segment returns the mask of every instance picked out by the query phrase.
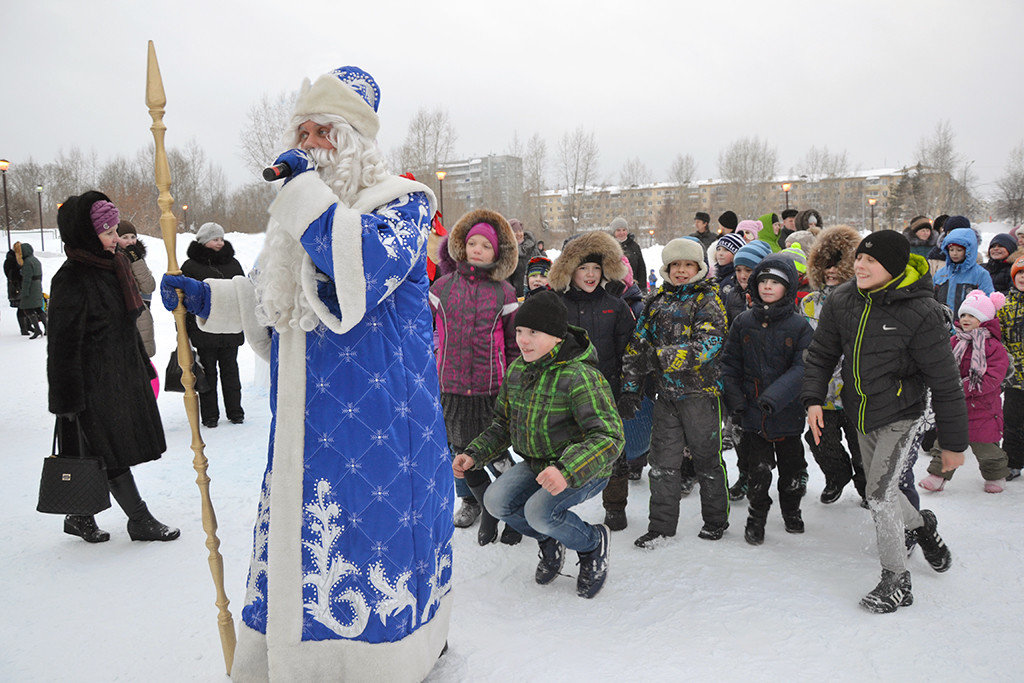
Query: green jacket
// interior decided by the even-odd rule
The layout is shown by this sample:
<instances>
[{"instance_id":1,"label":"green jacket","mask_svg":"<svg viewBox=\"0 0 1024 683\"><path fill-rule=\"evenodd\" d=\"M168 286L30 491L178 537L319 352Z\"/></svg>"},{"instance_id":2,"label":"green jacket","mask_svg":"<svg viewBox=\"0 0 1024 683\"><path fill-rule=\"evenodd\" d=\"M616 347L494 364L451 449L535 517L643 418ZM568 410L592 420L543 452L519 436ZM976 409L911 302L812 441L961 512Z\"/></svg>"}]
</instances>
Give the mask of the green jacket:
<instances>
[{"instance_id":1,"label":"green jacket","mask_svg":"<svg viewBox=\"0 0 1024 683\"><path fill-rule=\"evenodd\" d=\"M757 238L766 242L770 245L773 253L781 251L785 245L780 245L779 236L774 230L772 222L772 212L762 216L758 219L762 224L762 228L758 233Z\"/></svg>"},{"instance_id":2,"label":"green jacket","mask_svg":"<svg viewBox=\"0 0 1024 683\"><path fill-rule=\"evenodd\" d=\"M511 363L496 399L493 422L464 451L475 460L474 469L479 469L506 452L510 444L528 463L537 475L548 466L557 466L571 487L578 488L592 479L610 477L613 461L622 452L624 441L622 422L616 410L611 388L597 367L597 355L584 330L570 325L568 336L546 356L528 364L520 356Z\"/></svg>"}]
</instances>

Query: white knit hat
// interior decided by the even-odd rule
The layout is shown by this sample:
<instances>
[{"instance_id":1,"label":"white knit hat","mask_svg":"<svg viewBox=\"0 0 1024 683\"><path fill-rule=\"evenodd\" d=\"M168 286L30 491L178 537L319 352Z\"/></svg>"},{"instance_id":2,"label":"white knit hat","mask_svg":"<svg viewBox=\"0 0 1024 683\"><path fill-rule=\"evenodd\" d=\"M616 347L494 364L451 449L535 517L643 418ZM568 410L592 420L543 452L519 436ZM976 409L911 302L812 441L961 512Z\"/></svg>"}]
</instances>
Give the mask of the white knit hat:
<instances>
[{"instance_id":1,"label":"white knit hat","mask_svg":"<svg viewBox=\"0 0 1024 683\"><path fill-rule=\"evenodd\" d=\"M994 292L990 295L986 295L982 290L971 290L965 298L960 307L957 316L966 314L971 315L983 323L993 319L996 315L996 311L1004 305L1005 301L1005 296L999 292Z\"/></svg>"},{"instance_id":2,"label":"white knit hat","mask_svg":"<svg viewBox=\"0 0 1024 683\"><path fill-rule=\"evenodd\" d=\"M207 222L200 227L196 234L196 241L200 244L204 245L213 239L224 238L225 234L223 227L216 223L212 222Z\"/></svg>"}]
</instances>

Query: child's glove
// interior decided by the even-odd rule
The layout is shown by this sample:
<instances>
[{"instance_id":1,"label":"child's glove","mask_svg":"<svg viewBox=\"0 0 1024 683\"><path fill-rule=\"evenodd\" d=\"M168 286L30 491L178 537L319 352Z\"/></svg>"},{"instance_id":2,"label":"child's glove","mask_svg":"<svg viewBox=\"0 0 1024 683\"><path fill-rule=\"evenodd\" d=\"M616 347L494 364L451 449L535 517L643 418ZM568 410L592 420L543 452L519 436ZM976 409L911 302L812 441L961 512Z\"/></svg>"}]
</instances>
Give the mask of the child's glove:
<instances>
[{"instance_id":1,"label":"child's glove","mask_svg":"<svg viewBox=\"0 0 1024 683\"><path fill-rule=\"evenodd\" d=\"M623 420L629 420L634 418L642 403L642 399L639 394L632 392L626 392L621 394L616 406L620 415Z\"/></svg>"},{"instance_id":2,"label":"child's glove","mask_svg":"<svg viewBox=\"0 0 1024 683\"><path fill-rule=\"evenodd\" d=\"M285 184L300 174L310 170L316 170L316 163L306 151L299 149L290 149L278 156L274 163L275 166L283 163L288 165L291 171L285 180Z\"/></svg>"},{"instance_id":3,"label":"child's glove","mask_svg":"<svg viewBox=\"0 0 1024 683\"><path fill-rule=\"evenodd\" d=\"M180 275L165 275L161 281L160 291L163 304L168 311L172 311L177 307L178 299L176 288L184 291L184 305L187 311L201 318L208 318L211 310L211 289L207 283Z\"/></svg>"}]
</instances>

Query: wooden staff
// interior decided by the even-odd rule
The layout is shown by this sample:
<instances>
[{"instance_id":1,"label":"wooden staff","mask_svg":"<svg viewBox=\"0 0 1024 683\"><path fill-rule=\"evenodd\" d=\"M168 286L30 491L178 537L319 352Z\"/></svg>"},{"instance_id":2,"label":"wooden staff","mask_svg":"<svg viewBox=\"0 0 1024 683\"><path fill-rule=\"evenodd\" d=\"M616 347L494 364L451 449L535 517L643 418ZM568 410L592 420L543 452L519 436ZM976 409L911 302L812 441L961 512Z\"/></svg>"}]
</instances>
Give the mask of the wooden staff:
<instances>
[{"instance_id":1,"label":"wooden staff","mask_svg":"<svg viewBox=\"0 0 1024 683\"><path fill-rule=\"evenodd\" d=\"M210 550L208 559L217 594L218 625L227 674L230 675L236 642L234 624L224 586L223 559L219 551L220 542L216 534L217 522L209 491L210 479L207 474L208 462L204 452L205 445L200 436L198 397L194 389L195 377L192 371L193 357L185 326L184 292L177 290L179 302L173 313L177 332L177 358L182 371L182 383L185 389L184 402L192 432L191 448L194 452L193 466L197 473L196 483L200 489L203 527L207 535L206 547ZM176 220L171 210L173 199L170 193L171 176L164 143L165 126L163 121L166 99L153 42L149 40L146 93L146 103L153 121L151 128L155 142L155 179L159 193L157 202L161 210L160 226L168 257L167 275L181 275L176 256Z\"/></svg>"}]
</instances>

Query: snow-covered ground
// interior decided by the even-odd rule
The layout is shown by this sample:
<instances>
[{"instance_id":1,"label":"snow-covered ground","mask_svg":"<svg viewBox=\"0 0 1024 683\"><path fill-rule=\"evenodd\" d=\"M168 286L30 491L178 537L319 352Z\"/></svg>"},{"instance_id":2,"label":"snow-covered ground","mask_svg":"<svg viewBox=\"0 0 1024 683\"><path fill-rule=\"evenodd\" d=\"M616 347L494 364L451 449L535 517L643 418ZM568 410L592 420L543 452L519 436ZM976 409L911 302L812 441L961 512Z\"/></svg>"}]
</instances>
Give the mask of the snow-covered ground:
<instances>
[{"instance_id":1,"label":"snow-covered ground","mask_svg":"<svg viewBox=\"0 0 1024 683\"><path fill-rule=\"evenodd\" d=\"M730 529L719 543L699 540L699 501L696 492L682 501L679 534L654 552L638 550L631 542L646 530L647 478L630 485L629 529L612 534L609 581L593 601L575 596L575 555L568 555L563 577L544 587L535 584L536 544L476 546L474 530L455 530L454 609L447 652L430 675L430 681L725 680L1020 680L1021 609L1018 601L1024 590L1023 481L1010 482L1002 495L984 494L976 462L971 456L941 494L922 494L923 505L936 511L940 530L954 553L953 569L941 576L930 569L917 551L910 561L916 602L892 615L870 615L856 605L859 598L876 583L879 571L870 514L859 507L852 488L832 507L819 503L823 478L812 462L808 497L804 500L805 535L788 535L774 506L763 547L748 546L742 539L746 502L733 504ZM158 518L183 530L180 540L170 543L131 543L116 505L97 517L113 538L95 546L62 533L61 518L34 512L41 460L49 452L53 423L46 407L45 342L19 336L12 308L0 311L0 412L4 424L0 452L7 473L0 481L0 495L10 515L0 527L4 611L0 617L0 681L223 681L224 671L187 422L180 394L161 394L159 401L169 448L161 460L133 468L143 495ZM264 365L244 346L240 355L246 423L203 430L229 598L236 619L241 606L260 481L265 463L269 417ZM173 343L173 318L154 303L158 351L155 362L162 375ZM263 236L229 234L244 267L251 266ZM167 269L161 242L145 237L154 273ZM45 286L64 258L52 249L41 254ZM604 518L599 498L580 506L583 517L596 523ZM660 246L643 250L650 268L660 266ZM735 475L735 453L725 453L730 476ZM188 237L179 241L179 259L183 260ZM927 463L921 459L914 470L922 477ZM1008 226L985 225L991 234Z\"/></svg>"}]
</instances>

